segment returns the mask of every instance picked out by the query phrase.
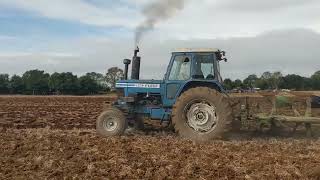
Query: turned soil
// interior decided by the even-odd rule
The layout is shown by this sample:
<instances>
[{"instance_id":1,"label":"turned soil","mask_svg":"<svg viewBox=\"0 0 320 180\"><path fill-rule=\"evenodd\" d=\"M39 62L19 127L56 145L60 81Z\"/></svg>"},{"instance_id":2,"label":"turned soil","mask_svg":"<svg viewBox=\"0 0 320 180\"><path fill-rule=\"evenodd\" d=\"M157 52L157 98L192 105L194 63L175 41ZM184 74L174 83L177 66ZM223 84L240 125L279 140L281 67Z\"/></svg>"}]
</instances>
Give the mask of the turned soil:
<instances>
[{"instance_id":1,"label":"turned soil","mask_svg":"<svg viewBox=\"0 0 320 180\"><path fill-rule=\"evenodd\" d=\"M293 137L285 137L258 135L251 136L236 134L229 141L215 141L204 143L197 143L179 138L175 133L160 126L154 129L150 129L146 132L128 133L124 137L106 138L98 136L95 131L95 120L102 110L103 102L113 100L109 97L55 97L0 96L0 179L178 179L320 179L320 142L319 138Z\"/></svg>"}]
</instances>

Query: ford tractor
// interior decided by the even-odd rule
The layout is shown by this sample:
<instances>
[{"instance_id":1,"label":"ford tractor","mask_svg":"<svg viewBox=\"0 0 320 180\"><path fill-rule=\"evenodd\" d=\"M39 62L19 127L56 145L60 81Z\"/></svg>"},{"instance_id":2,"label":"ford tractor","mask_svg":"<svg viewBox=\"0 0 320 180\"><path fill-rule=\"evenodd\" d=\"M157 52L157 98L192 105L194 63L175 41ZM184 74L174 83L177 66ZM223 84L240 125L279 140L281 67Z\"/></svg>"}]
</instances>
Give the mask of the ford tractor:
<instances>
[{"instance_id":1,"label":"ford tractor","mask_svg":"<svg viewBox=\"0 0 320 180\"><path fill-rule=\"evenodd\" d=\"M97 132L104 136L116 136L123 135L126 129L131 126L137 129L143 129L144 119L158 120L161 122L168 122L180 136L197 141L205 141L213 139L222 139L231 128L235 130L267 131L282 128L290 127L293 132L302 125L307 131L308 136L313 134L311 124L320 124L320 114L319 97L298 92L273 92L271 93L267 92L239 94L227 94L222 84L219 65L220 61L228 61L225 57L225 52L218 49L180 49L173 52L165 75L163 80L140 80L140 69L141 57L138 56L139 49L137 48L132 59L132 66L131 79L128 81L128 71L131 60L125 59L124 79L116 82L116 89L118 97L111 107L105 108L103 113L98 117L96 125Z\"/></svg>"},{"instance_id":2,"label":"ford tractor","mask_svg":"<svg viewBox=\"0 0 320 180\"><path fill-rule=\"evenodd\" d=\"M163 80L139 80L141 57L138 56L139 49L137 48L132 59L132 66L131 79L128 81L128 67L131 62L128 58L124 60L125 67L124 74L124 80L121 80L116 83L116 90L119 98L113 103L111 108L107 108L99 117L97 121L97 132L102 135L107 136L115 136L122 135L131 123L137 128L143 127L143 120L146 117L155 120L170 122L178 134L183 137L195 140L203 141L211 139L222 138L224 134L229 128L232 119L231 114L231 108L226 97L226 93L222 85L222 79L220 74L219 61L226 61L225 52L218 49L180 49L173 52L165 75Z\"/></svg>"}]
</instances>

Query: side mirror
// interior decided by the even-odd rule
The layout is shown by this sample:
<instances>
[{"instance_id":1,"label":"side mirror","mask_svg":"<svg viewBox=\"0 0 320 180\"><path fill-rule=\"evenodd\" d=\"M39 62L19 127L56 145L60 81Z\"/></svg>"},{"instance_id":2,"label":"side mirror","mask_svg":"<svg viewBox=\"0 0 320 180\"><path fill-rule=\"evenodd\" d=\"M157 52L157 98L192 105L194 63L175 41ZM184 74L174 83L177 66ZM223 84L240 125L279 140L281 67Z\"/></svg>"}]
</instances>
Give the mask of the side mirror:
<instances>
[{"instance_id":1,"label":"side mirror","mask_svg":"<svg viewBox=\"0 0 320 180\"><path fill-rule=\"evenodd\" d=\"M215 54L217 54L217 58L219 61L223 61L227 62L227 58L224 56L226 56L226 52L224 51L219 51Z\"/></svg>"}]
</instances>

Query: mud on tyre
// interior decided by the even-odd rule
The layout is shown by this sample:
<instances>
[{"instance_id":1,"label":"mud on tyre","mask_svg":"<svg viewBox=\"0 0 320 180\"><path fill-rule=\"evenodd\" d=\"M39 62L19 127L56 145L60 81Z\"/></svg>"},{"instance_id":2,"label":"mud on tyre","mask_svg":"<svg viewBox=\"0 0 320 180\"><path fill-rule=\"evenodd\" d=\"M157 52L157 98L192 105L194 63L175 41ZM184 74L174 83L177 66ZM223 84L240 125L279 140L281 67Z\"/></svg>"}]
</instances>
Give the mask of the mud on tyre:
<instances>
[{"instance_id":1,"label":"mud on tyre","mask_svg":"<svg viewBox=\"0 0 320 180\"><path fill-rule=\"evenodd\" d=\"M227 99L224 95L213 89L205 87L199 87L190 89L183 93L177 100L173 108L172 115L172 122L175 129L178 134L182 137L198 141L206 141L214 139L219 139L224 138L225 133L231 128L232 116L231 114L232 112Z\"/></svg>"},{"instance_id":2,"label":"mud on tyre","mask_svg":"<svg viewBox=\"0 0 320 180\"><path fill-rule=\"evenodd\" d=\"M118 109L114 108L109 108L105 110L104 111L98 118L96 122L96 129L98 134L108 137L109 136L118 136L123 135L125 130L127 127L127 120L123 112Z\"/></svg>"}]
</instances>

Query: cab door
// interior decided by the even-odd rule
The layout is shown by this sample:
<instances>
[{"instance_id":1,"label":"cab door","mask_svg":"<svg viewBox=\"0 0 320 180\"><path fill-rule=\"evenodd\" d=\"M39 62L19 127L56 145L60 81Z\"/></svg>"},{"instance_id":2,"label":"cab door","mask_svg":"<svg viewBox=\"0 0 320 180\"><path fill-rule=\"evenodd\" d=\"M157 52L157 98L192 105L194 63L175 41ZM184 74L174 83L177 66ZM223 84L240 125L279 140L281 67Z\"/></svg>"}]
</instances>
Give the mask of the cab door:
<instances>
[{"instance_id":1,"label":"cab door","mask_svg":"<svg viewBox=\"0 0 320 180\"><path fill-rule=\"evenodd\" d=\"M177 94L184 85L191 79L192 61L192 54L190 53L174 53L171 60L168 70L166 74L164 100L163 102L165 107L170 107L174 104L176 100Z\"/></svg>"}]
</instances>

